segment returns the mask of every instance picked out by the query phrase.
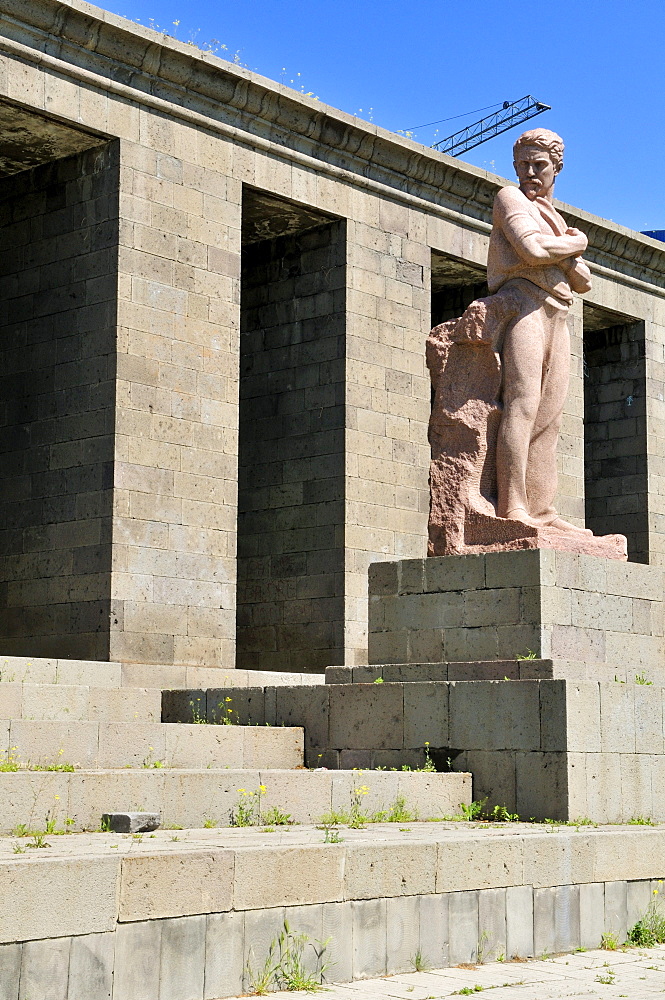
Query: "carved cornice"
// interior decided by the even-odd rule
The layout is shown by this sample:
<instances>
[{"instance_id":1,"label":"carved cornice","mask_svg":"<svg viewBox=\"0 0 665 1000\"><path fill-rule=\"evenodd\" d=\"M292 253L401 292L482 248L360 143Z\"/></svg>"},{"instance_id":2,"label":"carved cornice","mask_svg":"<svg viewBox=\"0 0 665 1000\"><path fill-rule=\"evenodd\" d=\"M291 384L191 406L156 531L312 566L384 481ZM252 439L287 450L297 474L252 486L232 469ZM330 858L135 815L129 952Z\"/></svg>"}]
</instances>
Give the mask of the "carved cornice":
<instances>
[{"instance_id":1,"label":"carved cornice","mask_svg":"<svg viewBox=\"0 0 665 1000\"><path fill-rule=\"evenodd\" d=\"M226 61L84 3L55 0L0 0L0 10L4 15L1 31L6 37L62 61L64 69L77 67L134 90L137 102L148 95L240 130L250 145L253 135L274 144L276 153L288 157L290 150L327 164L388 187L396 197L415 198L459 214L475 229L485 230L490 221L492 200L506 180L367 123ZM588 258L603 267L653 285L665 288L665 245L570 206L557 203L562 214L589 236Z\"/></svg>"}]
</instances>

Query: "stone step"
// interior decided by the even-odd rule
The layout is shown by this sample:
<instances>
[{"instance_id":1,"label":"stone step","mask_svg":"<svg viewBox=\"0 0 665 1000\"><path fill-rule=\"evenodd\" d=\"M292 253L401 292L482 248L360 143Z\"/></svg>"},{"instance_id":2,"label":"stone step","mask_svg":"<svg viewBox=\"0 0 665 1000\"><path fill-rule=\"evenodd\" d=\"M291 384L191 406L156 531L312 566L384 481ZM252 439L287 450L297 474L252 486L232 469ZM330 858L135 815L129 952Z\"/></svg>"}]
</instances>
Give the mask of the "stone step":
<instances>
[{"instance_id":1,"label":"stone step","mask_svg":"<svg viewBox=\"0 0 665 1000\"><path fill-rule=\"evenodd\" d=\"M303 732L301 728L242 726L89 721L68 722L20 720L0 720L0 762L9 756L21 763L44 767L67 764L82 768L160 768L166 766L180 768L293 768L303 764Z\"/></svg>"},{"instance_id":2,"label":"stone step","mask_svg":"<svg viewBox=\"0 0 665 1000\"><path fill-rule=\"evenodd\" d=\"M324 673L300 673L244 670L231 667L215 667L113 662L15 656L0 656L0 684L23 682L45 684L82 685L113 688L125 687L158 688L222 687L229 686L240 687L262 685L308 685L324 683Z\"/></svg>"},{"instance_id":3,"label":"stone step","mask_svg":"<svg viewBox=\"0 0 665 1000\"><path fill-rule=\"evenodd\" d=\"M42 684L11 682L0 685L0 715L14 720L69 721L161 722L161 689L91 687L86 685Z\"/></svg>"},{"instance_id":4,"label":"stone step","mask_svg":"<svg viewBox=\"0 0 665 1000\"><path fill-rule=\"evenodd\" d=\"M158 831L140 837L104 833L46 837L44 849L15 853L16 837L0 838L0 997L83 997L87 1000L113 1000L219 998L256 992L249 969L262 970L270 945L288 925L293 934L306 934L309 943L324 942L328 981L342 982L412 970L417 953L430 968L599 947L603 933L610 932L620 941L645 912L661 879L665 828L623 827L570 829L517 824L395 823L341 830L341 841L331 844L319 828L297 827L272 833L259 829ZM441 996L441 983L430 982L427 991ZM308 965L315 955L308 942L304 955ZM518 967L506 966L507 981ZM472 982L483 982L480 967ZM545 996L528 990L522 997Z\"/></svg>"},{"instance_id":5,"label":"stone step","mask_svg":"<svg viewBox=\"0 0 665 1000\"><path fill-rule=\"evenodd\" d=\"M408 814L423 819L456 814L471 801L471 776L467 774L385 772L319 771L275 769L110 769L52 773L25 771L0 774L0 832L9 833L22 823L30 829L44 829L46 815L55 820L58 830L98 830L103 812L149 811L161 813L162 827L201 828L205 824L228 827L239 804L256 807L254 819L270 822L269 812L273 806L299 824L318 823L332 810L349 814L355 797L363 814L371 814L396 808L403 802L402 824L408 820Z\"/></svg>"}]
</instances>

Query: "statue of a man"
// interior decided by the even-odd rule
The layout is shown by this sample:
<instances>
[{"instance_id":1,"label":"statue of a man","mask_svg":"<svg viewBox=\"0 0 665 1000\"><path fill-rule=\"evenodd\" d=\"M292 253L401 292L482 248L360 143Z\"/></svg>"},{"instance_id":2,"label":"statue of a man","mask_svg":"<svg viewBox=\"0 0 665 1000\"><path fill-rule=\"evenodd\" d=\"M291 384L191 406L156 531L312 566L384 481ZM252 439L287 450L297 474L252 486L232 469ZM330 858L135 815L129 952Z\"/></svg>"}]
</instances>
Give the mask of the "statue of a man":
<instances>
[{"instance_id":1,"label":"statue of a man","mask_svg":"<svg viewBox=\"0 0 665 1000\"><path fill-rule=\"evenodd\" d=\"M495 197L488 260L489 296L472 301L461 317L436 325L428 335L426 356L434 393L428 433L432 452L430 470L429 556L547 547L626 560L626 538L620 534L597 537L560 517L554 505L557 486L556 449L569 382L570 341L566 319L574 294L590 290L590 270L580 256L588 245L584 233L569 227L552 204L555 180L563 165L563 141L551 130L539 129L524 132L514 145L514 161L520 187L505 186Z\"/></svg>"},{"instance_id":2,"label":"statue of a man","mask_svg":"<svg viewBox=\"0 0 665 1000\"><path fill-rule=\"evenodd\" d=\"M575 292L582 293L590 289L590 271L580 256L588 245L584 233L568 227L553 205L554 182L563 165L563 140L547 128L525 131L514 144L514 164L520 188L505 187L495 196L488 260L488 284L490 293L513 287L522 307L506 328L499 351L502 362L502 415L497 438L496 457L498 516L538 527L548 526L564 530L584 531L559 517L553 505L557 485L556 448L569 381L570 345L566 317Z\"/></svg>"}]
</instances>

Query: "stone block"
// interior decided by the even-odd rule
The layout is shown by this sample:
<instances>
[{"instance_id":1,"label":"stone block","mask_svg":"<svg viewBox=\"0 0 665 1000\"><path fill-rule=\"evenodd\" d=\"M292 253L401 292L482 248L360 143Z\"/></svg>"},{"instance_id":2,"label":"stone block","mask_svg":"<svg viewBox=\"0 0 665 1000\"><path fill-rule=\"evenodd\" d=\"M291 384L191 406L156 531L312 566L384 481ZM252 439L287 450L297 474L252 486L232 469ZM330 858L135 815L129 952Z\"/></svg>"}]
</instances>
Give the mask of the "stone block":
<instances>
[{"instance_id":1,"label":"stone block","mask_svg":"<svg viewBox=\"0 0 665 1000\"><path fill-rule=\"evenodd\" d=\"M533 890L531 886L525 885L509 886L506 890L506 956L511 959L515 957L524 958L533 956L534 952L533 917Z\"/></svg>"},{"instance_id":2,"label":"stone block","mask_svg":"<svg viewBox=\"0 0 665 1000\"><path fill-rule=\"evenodd\" d=\"M291 906L343 900L344 896L344 865L345 845L301 846L273 849L247 847L235 855L235 866L233 908L239 910L261 909L281 905ZM212 909L224 909L220 906Z\"/></svg>"},{"instance_id":3,"label":"stone block","mask_svg":"<svg viewBox=\"0 0 665 1000\"><path fill-rule=\"evenodd\" d=\"M419 949L423 960L429 968L436 969L443 968L449 965L448 945L449 939L449 895L445 893L437 893L420 896L420 938Z\"/></svg>"},{"instance_id":4,"label":"stone block","mask_svg":"<svg viewBox=\"0 0 665 1000\"><path fill-rule=\"evenodd\" d=\"M254 983L258 974L263 970L265 962L268 958L271 945L275 942L284 929L284 907L278 907L249 911L244 914L243 982L244 990L254 992Z\"/></svg>"},{"instance_id":5,"label":"stone block","mask_svg":"<svg viewBox=\"0 0 665 1000\"><path fill-rule=\"evenodd\" d=\"M635 749L638 754L662 754L665 749L662 718L663 714L663 695L665 689L659 686L635 684L633 689L634 707L635 741Z\"/></svg>"},{"instance_id":6,"label":"stone block","mask_svg":"<svg viewBox=\"0 0 665 1000\"><path fill-rule=\"evenodd\" d=\"M266 790L262 797L262 810L269 809L273 806L288 811L296 823L307 823L318 822L323 815L331 810L331 782L336 776L327 771L317 772L302 770L263 770L258 773L258 783L264 785ZM250 786L249 790L253 790L255 786Z\"/></svg>"},{"instance_id":7,"label":"stone block","mask_svg":"<svg viewBox=\"0 0 665 1000\"><path fill-rule=\"evenodd\" d=\"M57 661L55 682L64 685L84 685L97 688L117 688L121 686L122 666L119 662L103 662L83 660L71 660L59 659ZM147 685L138 685L142 687Z\"/></svg>"},{"instance_id":8,"label":"stone block","mask_svg":"<svg viewBox=\"0 0 665 1000\"><path fill-rule=\"evenodd\" d=\"M489 808L495 805L504 806L511 812L516 812L515 755L513 751L475 751L462 751L454 760L453 765L456 771L470 772L472 776L472 800L478 800L487 797Z\"/></svg>"},{"instance_id":9,"label":"stone block","mask_svg":"<svg viewBox=\"0 0 665 1000\"><path fill-rule=\"evenodd\" d=\"M569 819L568 810L569 804L567 792L567 766L566 753L519 752L515 753L516 810L521 817L540 819Z\"/></svg>"},{"instance_id":10,"label":"stone block","mask_svg":"<svg viewBox=\"0 0 665 1000\"><path fill-rule=\"evenodd\" d=\"M329 963L328 968L324 975L324 982L350 982L353 978L353 903L349 901L337 903L328 903L322 907L322 940L329 942L326 948L325 961Z\"/></svg>"},{"instance_id":11,"label":"stone block","mask_svg":"<svg viewBox=\"0 0 665 1000\"><path fill-rule=\"evenodd\" d=\"M38 997L44 1000L67 1000L68 974L70 955L70 937L28 941L23 942L20 978L20 998Z\"/></svg>"},{"instance_id":12,"label":"stone block","mask_svg":"<svg viewBox=\"0 0 665 1000\"><path fill-rule=\"evenodd\" d=\"M223 766L244 767L245 730L243 727L206 725L174 725L162 724L164 740L164 759L170 767L206 768Z\"/></svg>"},{"instance_id":13,"label":"stone block","mask_svg":"<svg viewBox=\"0 0 665 1000\"><path fill-rule=\"evenodd\" d=\"M556 950L555 915L556 893L556 887L534 889L533 896L534 944L534 953L537 958L546 955L552 955Z\"/></svg>"},{"instance_id":14,"label":"stone block","mask_svg":"<svg viewBox=\"0 0 665 1000\"><path fill-rule=\"evenodd\" d=\"M605 753L635 753L634 693L635 686L631 684L610 683L600 685L601 727L601 750Z\"/></svg>"},{"instance_id":15,"label":"stone block","mask_svg":"<svg viewBox=\"0 0 665 1000\"><path fill-rule=\"evenodd\" d=\"M406 748L421 748L428 744L432 747L439 748L449 747L448 704L448 687L447 683L427 682L423 683L415 681L405 684L403 690L403 725L404 729L403 744Z\"/></svg>"},{"instance_id":16,"label":"stone block","mask_svg":"<svg viewBox=\"0 0 665 1000\"><path fill-rule=\"evenodd\" d=\"M102 814L101 821L102 829L114 832L127 834L131 833L148 832L158 829L161 824L161 816L159 812L112 812Z\"/></svg>"},{"instance_id":17,"label":"stone block","mask_svg":"<svg viewBox=\"0 0 665 1000\"><path fill-rule=\"evenodd\" d=\"M163 922L158 920L145 921L119 924L116 932L113 986L113 1000L152 1000L159 995L160 983L160 953Z\"/></svg>"},{"instance_id":18,"label":"stone block","mask_svg":"<svg viewBox=\"0 0 665 1000\"><path fill-rule=\"evenodd\" d=\"M98 723L81 721L73 727L67 722L12 720L10 725L9 746L17 748L17 754L22 761L29 761L33 764L50 764L56 762L67 762L80 767L98 766Z\"/></svg>"},{"instance_id":19,"label":"stone block","mask_svg":"<svg viewBox=\"0 0 665 1000\"><path fill-rule=\"evenodd\" d=\"M463 591L484 589L486 585L485 577L486 555L469 555L462 560L457 557L431 557L425 560L425 593L441 593L453 591Z\"/></svg>"},{"instance_id":20,"label":"stone block","mask_svg":"<svg viewBox=\"0 0 665 1000\"><path fill-rule=\"evenodd\" d=\"M580 945L580 888L578 884L557 886L554 904L554 920L555 952L570 952Z\"/></svg>"},{"instance_id":21,"label":"stone block","mask_svg":"<svg viewBox=\"0 0 665 1000\"><path fill-rule=\"evenodd\" d=\"M405 897L394 897L386 899L386 947L387 957L386 972L390 974L414 971L414 958L420 947L420 899L417 895Z\"/></svg>"},{"instance_id":22,"label":"stone block","mask_svg":"<svg viewBox=\"0 0 665 1000\"><path fill-rule=\"evenodd\" d=\"M605 931L616 935L618 942L622 943L626 940L627 928L627 885L626 881L619 880L606 882L604 895L605 901Z\"/></svg>"},{"instance_id":23,"label":"stone block","mask_svg":"<svg viewBox=\"0 0 665 1000\"><path fill-rule=\"evenodd\" d=\"M302 728L280 728L245 727L243 738L243 764L245 768L294 768L302 766L304 759L304 734ZM227 730L235 727L215 727Z\"/></svg>"},{"instance_id":24,"label":"stone block","mask_svg":"<svg viewBox=\"0 0 665 1000\"><path fill-rule=\"evenodd\" d=\"M587 810L587 815L598 822L620 823L623 818L623 804L621 794L621 754L608 752L597 754L587 754L585 759Z\"/></svg>"},{"instance_id":25,"label":"stone block","mask_svg":"<svg viewBox=\"0 0 665 1000\"><path fill-rule=\"evenodd\" d=\"M626 916L627 930L630 930L637 922L643 918L651 901L658 898L653 896L651 882L647 880L639 880L627 883Z\"/></svg>"},{"instance_id":26,"label":"stone block","mask_svg":"<svg viewBox=\"0 0 665 1000\"><path fill-rule=\"evenodd\" d=\"M119 859L106 857L42 858L37 865L29 857L0 863L0 899L13 899L12 909L0 910L0 943L39 938L61 938L88 933L110 931L115 927L117 912L117 895L120 865Z\"/></svg>"},{"instance_id":27,"label":"stone block","mask_svg":"<svg viewBox=\"0 0 665 1000\"><path fill-rule=\"evenodd\" d=\"M131 689L90 688L88 699L88 719L92 721L110 721L132 723L137 721L159 723L161 718L161 693L159 689Z\"/></svg>"},{"instance_id":28,"label":"stone block","mask_svg":"<svg viewBox=\"0 0 665 1000\"><path fill-rule=\"evenodd\" d=\"M588 949L594 949L599 947L605 927L604 883L587 883L580 885L580 939L579 946Z\"/></svg>"},{"instance_id":29,"label":"stone block","mask_svg":"<svg viewBox=\"0 0 665 1000\"><path fill-rule=\"evenodd\" d=\"M162 923L160 962L160 1000L181 1000L185 997L195 1000L203 1000L204 992L204 979L206 960L206 915L166 919Z\"/></svg>"},{"instance_id":30,"label":"stone block","mask_svg":"<svg viewBox=\"0 0 665 1000\"><path fill-rule=\"evenodd\" d=\"M343 749L392 749L403 746L403 685L385 683L381 685L327 685L330 701L330 721L329 738L331 747Z\"/></svg>"},{"instance_id":31,"label":"stone block","mask_svg":"<svg viewBox=\"0 0 665 1000\"><path fill-rule=\"evenodd\" d=\"M281 687L276 690L275 725L302 726L305 732L305 746L310 747L325 747L329 745L329 693L327 685L330 681L325 686L313 687Z\"/></svg>"},{"instance_id":32,"label":"stone block","mask_svg":"<svg viewBox=\"0 0 665 1000\"><path fill-rule=\"evenodd\" d=\"M229 689L221 688L207 690L207 722L215 724L229 718L233 724L245 726L253 725L262 726L266 723L265 708L265 689L261 687L249 687Z\"/></svg>"},{"instance_id":33,"label":"stone block","mask_svg":"<svg viewBox=\"0 0 665 1000\"><path fill-rule=\"evenodd\" d=\"M345 878L345 898L356 899L434 893L437 862L437 845L421 842L411 844L376 844L368 845L349 843L346 849Z\"/></svg>"},{"instance_id":34,"label":"stone block","mask_svg":"<svg viewBox=\"0 0 665 1000\"><path fill-rule=\"evenodd\" d=\"M0 945L0 999L5 1000L19 1000L19 989L22 953L22 943L9 943Z\"/></svg>"},{"instance_id":35,"label":"stone block","mask_svg":"<svg viewBox=\"0 0 665 1000\"><path fill-rule=\"evenodd\" d=\"M67 1000L110 1000L113 988L114 948L114 933L88 934L71 938Z\"/></svg>"},{"instance_id":36,"label":"stone block","mask_svg":"<svg viewBox=\"0 0 665 1000\"><path fill-rule=\"evenodd\" d=\"M204 852L193 852L185 857L182 853L140 855L122 858L122 865L118 917L120 921L137 921L220 912L232 909L234 858L232 850L216 849Z\"/></svg>"},{"instance_id":37,"label":"stone block","mask_svg":"<svg viewBox=\"0 0 665 1000\"><path fill-rule=\"evenodd\" d=\"M475 891L451 892L449 898L449 960L452 966L464 963L475 963L478 957L479 935L479 893Z\"/></svg>"},{"instance_id":38,"label":"stone block","mask_svg":"<svg viewBox=\"0 0 665 1000\"><path fill-rule=\"evenodd\" d=\"M353 928L352 932L353 948L353 979L369 978L384 975L387 967L387 899L366 899L364 900L354 900L351 905Z\"/></svg>"},{"instance_id":39,"label":"stone block","mask_svg":"<svg viewBox=\"0 0 665 1000\"><path fill-rule=\"evenodd\" d=\"M478 947L482 954L482 961L494 961L501 956L505 957L507 953L507 934L506 911L507 900L505 888L499 889L486 889L478 892L478 928L479 932Z\"/></svg>"},{"instance_id":40,"label":"stone block","mask_svg":"<svg viewBox=\"0 0 665 1000\"><path fill-rule=\"evenodd\" d=\"M539 681L512 682L508 681L470 681L466 682L450 682L449 715L450 720L449 739L451 747L472 750L534 750L540 748L540 720Z\"/></svg>"},{"instance_id":41,"label":"stone block","mask_svg":"<svg viewBox=\"0 0 665 1000\"><path fill-rule=\"evenodd\" d=\"M244 931L245 913L232 911L225 913L211 913L207 915L206 924L204 995L204 1000L216 1000L223 997L233 997L242 992L243 986L244 956Z\"/></svg>"},{"instance_id":42,"label":"stone block","mask_svg":"<svg viewBox=\"0 0 665 1000\"><path fill-rule=\"evenodd\" d=\"M493 839L468 837L463 839L448 840L439 844L436 874L436 891L457 893L472 889L497 888L523 883L524 852L521 838L505 837Z\"/></svg>"},{"instance_id":43,"label":"stone block","mask_svg":"<svg viewBox=\"0 0 665 1000\"><path fill-rule=\"evenodd\" d=\"M517 587L535 587L553 585L557 582L555 564L555 556L553 550L540 549L489 553L485 554L485 587L490 588Z\"/></svg>"},{"instance_id":44,"label":"stone block","mask_svg":"<svg viewBox=\"0 0 665 1000\"><path fill-rule=\"evenodd\" d=\"M197 717L207 719L206 698L206 691L199 689L177 689L175 690L163 690L161 695L162 699L162 707L161 722L166 723L193 723Z\"/></svg>"}]
</instances>

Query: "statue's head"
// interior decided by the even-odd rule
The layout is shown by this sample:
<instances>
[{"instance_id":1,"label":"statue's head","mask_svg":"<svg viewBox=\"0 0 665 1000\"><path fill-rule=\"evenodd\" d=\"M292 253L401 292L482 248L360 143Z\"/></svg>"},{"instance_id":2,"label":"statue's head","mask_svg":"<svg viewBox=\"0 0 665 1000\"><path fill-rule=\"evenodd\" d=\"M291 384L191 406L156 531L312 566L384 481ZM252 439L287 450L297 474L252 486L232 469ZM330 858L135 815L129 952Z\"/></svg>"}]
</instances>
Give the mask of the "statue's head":
<instances>
[{"instance_id":1,"label":"statue's head","mask_svg":"<svg viewBox=\"0 0 665 1000\"><path fill-rule=\"evenodd\" d=\"M513 147L514 165L523 192L531 201L537 197L551 197L555 179L563 166L564 143L560 136L548 129L534 129L525 132L518 138Z\"/></svg>"}]
</instances>

